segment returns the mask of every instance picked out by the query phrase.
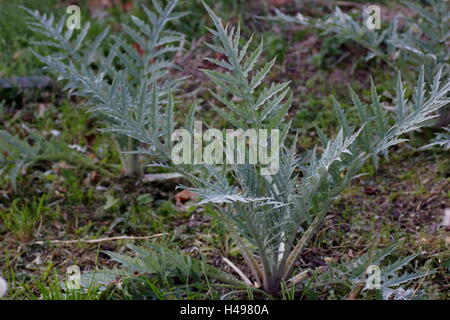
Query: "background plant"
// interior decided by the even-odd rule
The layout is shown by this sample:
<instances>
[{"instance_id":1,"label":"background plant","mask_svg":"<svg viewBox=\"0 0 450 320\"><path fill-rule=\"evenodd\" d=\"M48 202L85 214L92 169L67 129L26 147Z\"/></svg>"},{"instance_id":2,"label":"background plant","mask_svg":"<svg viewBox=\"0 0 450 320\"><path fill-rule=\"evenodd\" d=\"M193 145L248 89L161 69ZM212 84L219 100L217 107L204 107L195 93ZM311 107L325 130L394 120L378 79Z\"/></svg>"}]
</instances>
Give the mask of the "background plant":
<instances>
[{"instance_id":1,"label":"background plant","mask_svg":"<svg viewBox=\"0 0 450 320\"><path fill-rule=\"evenodd\" d=\"M314 272L310 279L303 281L311 286L324 286L332 284L337 284L346 286L353 298L359 294L375 292L379 299L387 300L391 299L398 300L403 300L420 299L423 293L417 289L406 288L403 286L412 280L422 278L433 273L433 271L423 271L410 273L406 272L400 274L401 270L405 268L409 263L419 255L415 254L400 258L394 261L386 262L390 257L399 247L401 243L396 243L384 249L372 250L358 258L348 262L334 263L328 264L326 270L319 270ZM376 266L380 268L380 288L372 288L368 286L373 282L368 281L368 276L367 271L370 266Z\"/></svg>"},{"instance_id":2,"label":"background plant","mask_svg":"<svg viewBox=\"0 0 450 320\"><path fill-rule=\"evenodd\" d=\"M408 69L411 63L417 66L424 65L427 80L431 82L437 71L444 66L448 66L450 55L448 48L450 34L448 10L448 2L444 0L430 0L427 6L411 1L402 1L403 4L410 8L419 19L411 18L406 21L408 28L399 27L399 16L395 17L388 25L380 30L371 30L366 26L367 15L361 11L358 19L336 7L333 13L328 18L314 18L306 17L300 13L295 16L288 16L277 9L276 16L278 20L302 25L317 29L327 35L331 35L356 42L369 51L366 57L366 61L376 58L382 59L396 71L400 70L404 72Z\"/></svg>"},{"instance_id":3,"label":"background plant","mask_svg":"<svg viewBox=\"0 0 450 320\"><path fill-rule=\"evenodd\" d=\"M431 83L435 74L442 68L444 78L450 70L450 53L449 49L450 31L449 26L450 19L447 0L432 0L427 1L427 5L412 1L401 1L413 12L414 18L406 19L407 28L399 26L399 19L398 15L385 27L380 30L371 30L366 26L367 16L364 11L359 14L359 18L355 18L351 15L343 12L338 6L328 18L316 18L306 17L300 13L295 16L289 16L276 9L276 20L298 24L319 30L326 35L332 35L337 38L352 41L369 50L365 62L375 58L382 60L394 70L402 72L410 83L416 78L414 70L419 70L420 65L424 67L424 74L427 81ZM441 111L440 126L447 126L450 120L450 110L448 106ZM411 64L415 67L412 71Z\"/></svg>"},{"instance_id":4,"label":"background plant","mask_svg":"<svg viewBox=\"0 0 450 320\"><path fill-rule=\"evenodd\" d=\"M72 29L64 31L66 16L55 22L53 15L48 16L26 9L32 18L29 24L30 28L46 37L48 41L37 42L40 46L56 48L58 53L44 56L34 53L61 80L66 80L65 89L77 95L87 99L87 103L96 107L89 109L103 122L114 125L119 125L117 114L125 113L139 122L139 117L153 117L155 122L159 122L160 112L157 100L179 84L184 79L168 80L168 69L176 66L168 59L170 54L181 50L178 44L183 40L183 35L166 28L170 21L176 20L187 14L173 12L178 0L171 0L163 8L157 1L153 1L154 11L142 6L148 21L143 21L136 17L132 17L134 28L122 23L123 35L109 35L108 27L94 39L89 41L87 36L90 28L90 23L86 23L78 34ZM114 132L121 153L123 169L126 175L135 175L142 173L142 165L136 153L122 153L138 149L137 141L131 137ZM147 97L143 100L145 93L151 87L155 88L158 82L158 90L153 89L153 102ZM106 117L100 112L100 108L109 108L115 112ZM156 108L150 109L151 104Z\"/></svg>"},{"instance_id":5,"label":"background plant","mask_svg":"<svg viewBox=\"0 0 450 320\"><path fill-rule=\"evenodd\" d=\"M432 142L426 146L421 148L422 149L429 148L433 146L441 146L445 150L449 150L450 148L450 128L444 128L444 132L436 133L436 135Z\"/></svg>"},{"instance_id":6,"label":"background plant","mask_svg":"<svg viewBox=\"0 0 450 320\"><path fill-rule=\"evenodd\" d=\"M22 139L13 135L4 130L0 130L0 162L3 166L0 172L5 172L8 168L11 185L16 192L17 188L17 176L21 173L25 173L27 168L32 166L39 162L48 161L65 161L84 168L97 168L88 158L79 152L70 148L67 144L57 139L52 139L48 140L44 137L36 132L30 130L28 138ZM109 175L108 171L98 168L104 174Z\"/></svg>"}]
</instances>

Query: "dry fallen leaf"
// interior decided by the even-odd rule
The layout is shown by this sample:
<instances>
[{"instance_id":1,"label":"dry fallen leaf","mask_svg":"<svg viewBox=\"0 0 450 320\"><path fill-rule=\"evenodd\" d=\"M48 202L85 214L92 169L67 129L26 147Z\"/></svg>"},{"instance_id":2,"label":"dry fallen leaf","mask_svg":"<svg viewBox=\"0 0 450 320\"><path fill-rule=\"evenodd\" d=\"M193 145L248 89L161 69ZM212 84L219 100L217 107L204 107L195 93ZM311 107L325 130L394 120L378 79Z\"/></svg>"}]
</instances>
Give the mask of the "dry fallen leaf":
<instances>
[{"instance_id":1,"label":"dry fallen leaf","mask_svg":"<svg viewBox=\"0 0 450 320\"><path fill-rule=\"evenodd\" d=\"M330 264L337 261L336 258L332 257L325 257L324 260L325 263Z\"/></svg>"},{"instance_id":2,"label":"dry fallen leaf","mask_svg":"<svg viewBox=\"0 0 450 320\"><path fill-rule=\"evenodd\" d=\"M144 49L137 43L136 42L132 43L132 45L133 47L141 57L145 54L145 53Z\"/></svg>"},{"instance_id":3,"label":"dry fallen leaf","mask_svg":"<svg viewBox=\"0 0 450 320\"><path fill-rule=\"evenodd\" d=\"M188 201L194 198L195 198L196 194L188 190L183 190L175 195L176 203L179 204L183 204Z\"/></svg>"},{"instance_id":4,"label":"dry fallen leaf","mask_svg":"<svg viewBox=\"0 0 450 320\"><path fill-rule=\"evenodd\" d=\"M127 1L127 2L121 4L121 7L124 12L127 12L131 10L133 6L133 3L131 1Z\"/></svg>"},{"instance_id":5,"label":"dry fallen leaf","mask_svg":"<svg viewBox=\"0 0 450 320\"><path fill-rule=\"evenodd\" d=\"M228 70L224 68L219 66L207 60L204 60L203 63L202 68L204 69L215 70L224 72ZM216 53L215 52L214 57L215 60L227 62L228 61L226 55L222 53Z\"/></svg>"},{"instance_id":6,"label":"dry fallen leaf","mask_svg":"<svg viewBox=\"0 0 450 320\"><path fill-rule=\"evenodd\" d=\"M287 4L292 0L272 0L270 1L272 5L277 6L282 6Z\"/></svg>"},{"instance_id":7,"label":"dry fallen leaf","mask_svg":"<svg viewBox=\"0 0 450 320\"><path fill-rule=\"evenodd\" d=\"M91 171L88 175L83 181L83 184L86 185L90 185L95 184L99 182L101 177L99 175L96 171Z\"/></svg>"},{"instance_id":8,"label":"dry fallen leaf","mask_svg":"<svg viewBox=\"0 0 450 320\"><path fill-rule=\"evenodd\" d=\"M367 195L375 195L378 191L378 189L377 188L369 187L364 187L363 192Z\"/></svg>"},{"instance_id":9,"label":"dry fallen leaf","mask_svg":"<svg viewBox=\"0 0 450 320\"><path fill-rule=\"evenodd\" d=\"M74 168L74 167L68 164L68 163L64 161L60 161L53 164L52 169L57 173L58 173L62 170L60 169L70 170Z\"/></svg>"},{"instance_id":10,"label":"dry fallen leaf","mask_svg":"<svg viewBox=\"0 0 450 320\"><path fill-rule=\"evenodd\" d=\"M48 103L39 103L38 106L38 117L42 117L46 114L45 113L50 106L50 104Z\"/></svg>"}]
</instances>

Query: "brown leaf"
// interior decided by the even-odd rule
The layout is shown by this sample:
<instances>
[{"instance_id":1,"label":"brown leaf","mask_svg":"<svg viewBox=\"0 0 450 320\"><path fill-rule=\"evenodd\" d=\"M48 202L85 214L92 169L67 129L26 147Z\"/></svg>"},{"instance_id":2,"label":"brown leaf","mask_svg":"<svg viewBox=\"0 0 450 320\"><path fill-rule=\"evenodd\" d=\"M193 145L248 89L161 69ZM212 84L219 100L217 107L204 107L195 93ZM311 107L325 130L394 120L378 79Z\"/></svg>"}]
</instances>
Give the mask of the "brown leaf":
<instances>
[{"instance_id":1,"label":"brown leaf","mask_svg":"<svg viewBox=\"0 0 450 320\"><path fill-rule=\"evenodd\" d=\"M52 169L57 173L59 173L62 169L69 170L73 169L74 167L68 164L64 161L60 161L53 164Z\"/></svg>"},{"instance_id":2,"label":"brown leaf","mask_svg":"<svg viewBox=\"0 0 450 320\"><path fill-rule=\"evenodd\" d=\"M89 146L93 146L94 142L95 144L96 139L96 135L95 133L91 133L93 134L84 135L84 137L86 141Z\"/></svg>"},{"instance_id":3,"label":"brown leaf","mask_svg":"<svg viewBox=\"0 0 450 320\"><path fill-rule=\"evenodd\" d=\"M137 51L140 56L143 56L145 52L144 50L138 43L134 42L132 45L135 50Z\"/></svg>"},{"instance_id":4,"label":"brown leaf","mask_svg":"<svg viewBox=\"0 0 450 320\"><path fill-rule=\"evenodd\" d=\"M270 0L271 4L275 6L283 6L291 2L291 0Z\"/></svg>"},{"instance_id":5,"label":"brown leaf","mask_svg":"<svg viewBox=\"0 0 450 320\"><path fill-rule=\"evenodd\" d=\"M48 103L39 103L38 106L38 117L42 117L46 114L45 113L50 106L50 104Z\"/></svg>"},{"instance_id":6,"label":"brown leaf","mask_svg":"<svg viewBox=\"0 0 450 320\"><path fill-rule=\"evenodd\" d=\"M368 195L374 195L378 193L378 189L377 188L369 187L364 187L363 192Z\"/></svg>"},{"instance_id":7,"label":"brown leaf","mask_svg":"<svg viewBox=\"0 0 450 320\"><path fill-rule=\"evenodd\" d=\"M133 6L133 5L131 1L125 1L127 2L122 2L121 7L124 12L127 12L131 10Z\"/></svg>"},{"instance_id":8,"label":"brown leaf","mask_svg":"<svg viewBox=\"0 0 450 320\"><path fill-rule=\"evenodd\" d=\"M90 185L98 183L100 180L100 175L95 171L93 171L89 173L87 177L83 180L83 184L86 185Z\"/></svg>"},{"instance_id":9,"label":"brown leaf","mask_svg":"<svg viewBox=\"0 0 450 320\"><path fill-rule=\"evenodd\" d=\"M226 69L216 65L215 64L210 62L211 61L204 60L203 63L202 68L205 69L221 71L226 71ZM218 52L217 51L214 55L214 59L220 61L222 60L227 61L227 58L225 54Z\"/></svg>"},{"instance_id":10,"label":"brown leaf","mask_svg":"<svg viewBox=\"0 0 450 320\"><path fill-rule=\"evenodd\" d=\"M175 195L176 203L178 204L182 204L196 197L196 194L188 190L183 190Z\"/></svg>"}]
</instances>

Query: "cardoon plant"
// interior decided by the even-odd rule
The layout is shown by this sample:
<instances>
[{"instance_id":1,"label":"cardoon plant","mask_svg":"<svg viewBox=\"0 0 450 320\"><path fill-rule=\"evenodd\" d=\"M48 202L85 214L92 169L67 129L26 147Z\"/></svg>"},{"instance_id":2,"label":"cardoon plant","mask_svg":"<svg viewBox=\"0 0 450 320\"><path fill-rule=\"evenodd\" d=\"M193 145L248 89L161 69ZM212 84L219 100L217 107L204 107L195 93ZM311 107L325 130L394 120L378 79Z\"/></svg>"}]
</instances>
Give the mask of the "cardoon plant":
<instances>
[{"instance_id":1,"label":"cardoon plant","mask_svg":"<svg viewBox=\"0 0 450 320\"><path fill-rule=\"evenodd\" d=\"M59 80L67 82L64 88L74 94L87 99L87 104L93 107L88 110L107 125L120 125L121 117L126 115L137 121L150 117L156 122L164 116L159 102L184 79L171 79L168 75L170 68L176 67L169 59L173 53L181 50L180 43L184 39L183 35L168 28L169 23L187 14L183 12L174 12L178 0L170 0L164 8L157 1L153 1L154 11L142 5L147 21L143 21L132 15L133 27L122 23L122 34L110 35L108 27L92 41L88 39L90 23L86 23L79 33L72 29L65 30L66 16L56 22L53 16L42 15L38 12L25 9L31 16L29 27L49 40L36 42L37 44L55 49L56 53L46 56L35 54L50 70L57 75ZM139 160L137 153L128 153L141 146L137 140L127 135L116 133L115 137L119 148L123 169L126 175L136 175L142 172L142 164ZM149 129L154 138L158 135L158 126L153 126Z\"/></svg>"},{"instance_id":2,"label":"cardoon plant","mask_svg":"<svg viewBox=\"0 0 450 320\"><path fill-rule=\"evenodd\" d=\"M242 129L280 129L280 140L279 169L272 174L260 175L261 165L249 163L228 165L198 165L202 170L197 174L189 170L194 166L173 165L167 152L171 144L168 133L174 124L167 121L164 142L154 140L146 131L147 121L140 122L124 117L111 129L130 136L151 147L139 151L160 155L160 164L184 174L194 186L188 188L195 192L200 200L199 205L211 205L216 208L239 248L250 272L246 274L232 265L247 286L259 288L272 295L279 295L282 282L295 283L294 265L323 221L331 205L359 174L364 163L392 146L407 141L401 136L420 128L429 120L436 116L436 111L450 101L447 97L450 85L446 78L442 81L442 69L437 72L428 92L425 88L424 70L422 69L411 101L407 101L400 74L397 81L395 107L391 113L383 108L375 86L372 81L370 104L363 103L356 93L350 89L350 95L361 120L355 124L351 123L335 100L335 108L341 127L336 137L328 138L319 130L321 144L301 155L296 154L297 139L289 146L286 139L290 130L290 122L284 119L292 103L289 83L268 83L264 81L276 60L265 63L260 69L256 69L263 49L263 41L253 50L251 39L241 44L240 28L222 24L221 20L209 7L205 6L214 24L214 29L208 29L215 39L214 43L206 45L211 49L226 56L223 60L208 59L226 71L203 70L220 89L211 93L222 106L211 105L229 124ZM167 254L161 248L152 246L150 251L132 248L144 258L129 260L122 255L110 254L129 269L157 273L153 262L174 255L173 261L182 261L178 253ZM235 284L236 280L216 275L215 279ZM107 116L111 116L111 109L97 108ZM192 129L192 117L186 128ZM174 266L174 270L190 270ZM189 259L189 266L194 267Z\"/></svg>"}]
</instances>

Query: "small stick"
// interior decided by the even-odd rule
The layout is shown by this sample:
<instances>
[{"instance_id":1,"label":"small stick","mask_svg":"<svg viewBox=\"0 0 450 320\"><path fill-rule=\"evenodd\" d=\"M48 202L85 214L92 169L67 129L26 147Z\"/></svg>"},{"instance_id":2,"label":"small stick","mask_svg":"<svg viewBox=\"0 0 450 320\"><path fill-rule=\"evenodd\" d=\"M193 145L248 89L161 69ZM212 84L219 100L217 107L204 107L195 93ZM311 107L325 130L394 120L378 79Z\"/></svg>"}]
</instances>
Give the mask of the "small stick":
<instances>
[{"instance_id":1,"label":"small stick","mask_svg":"<svg viewBox=\"0 0 450 320\"><path fill-rule=\"evenodd\" d=\"M34 242L34 244L41 245L43 245L47 243L54 244L62 244L83 243L97 243L109 241L122 240L143 240L155 238L160 237L166 235L166 233L160 233L155 235L147 236L140 236L142 237L136 236L137 237L131 236L120 236L107 238L91 239L69 240L56 240L38 241Z\"/></svg>"},{"instance_id":2,"label":"small stick","mask_svg":"<svg viewBox=\"0 0 450 320\"><path fill-rule=\"evenodd\" d=\"M250 286L254 286L252 283L244 273L233 263L228 259L224 257L222 257L223 261L229 265L242 279L246 284Z\"/></svg>"},{"instance_id":3,"label":"small stick","mask_svg":"<svg viewBox=\"0 0 450 320\"><path fill-rule=\"evenodd\" d=\"M296 285L301 282L309 278L312 270L308 269L289 279L288 282L289 284Z\"/></svg>"}]
</instances>

